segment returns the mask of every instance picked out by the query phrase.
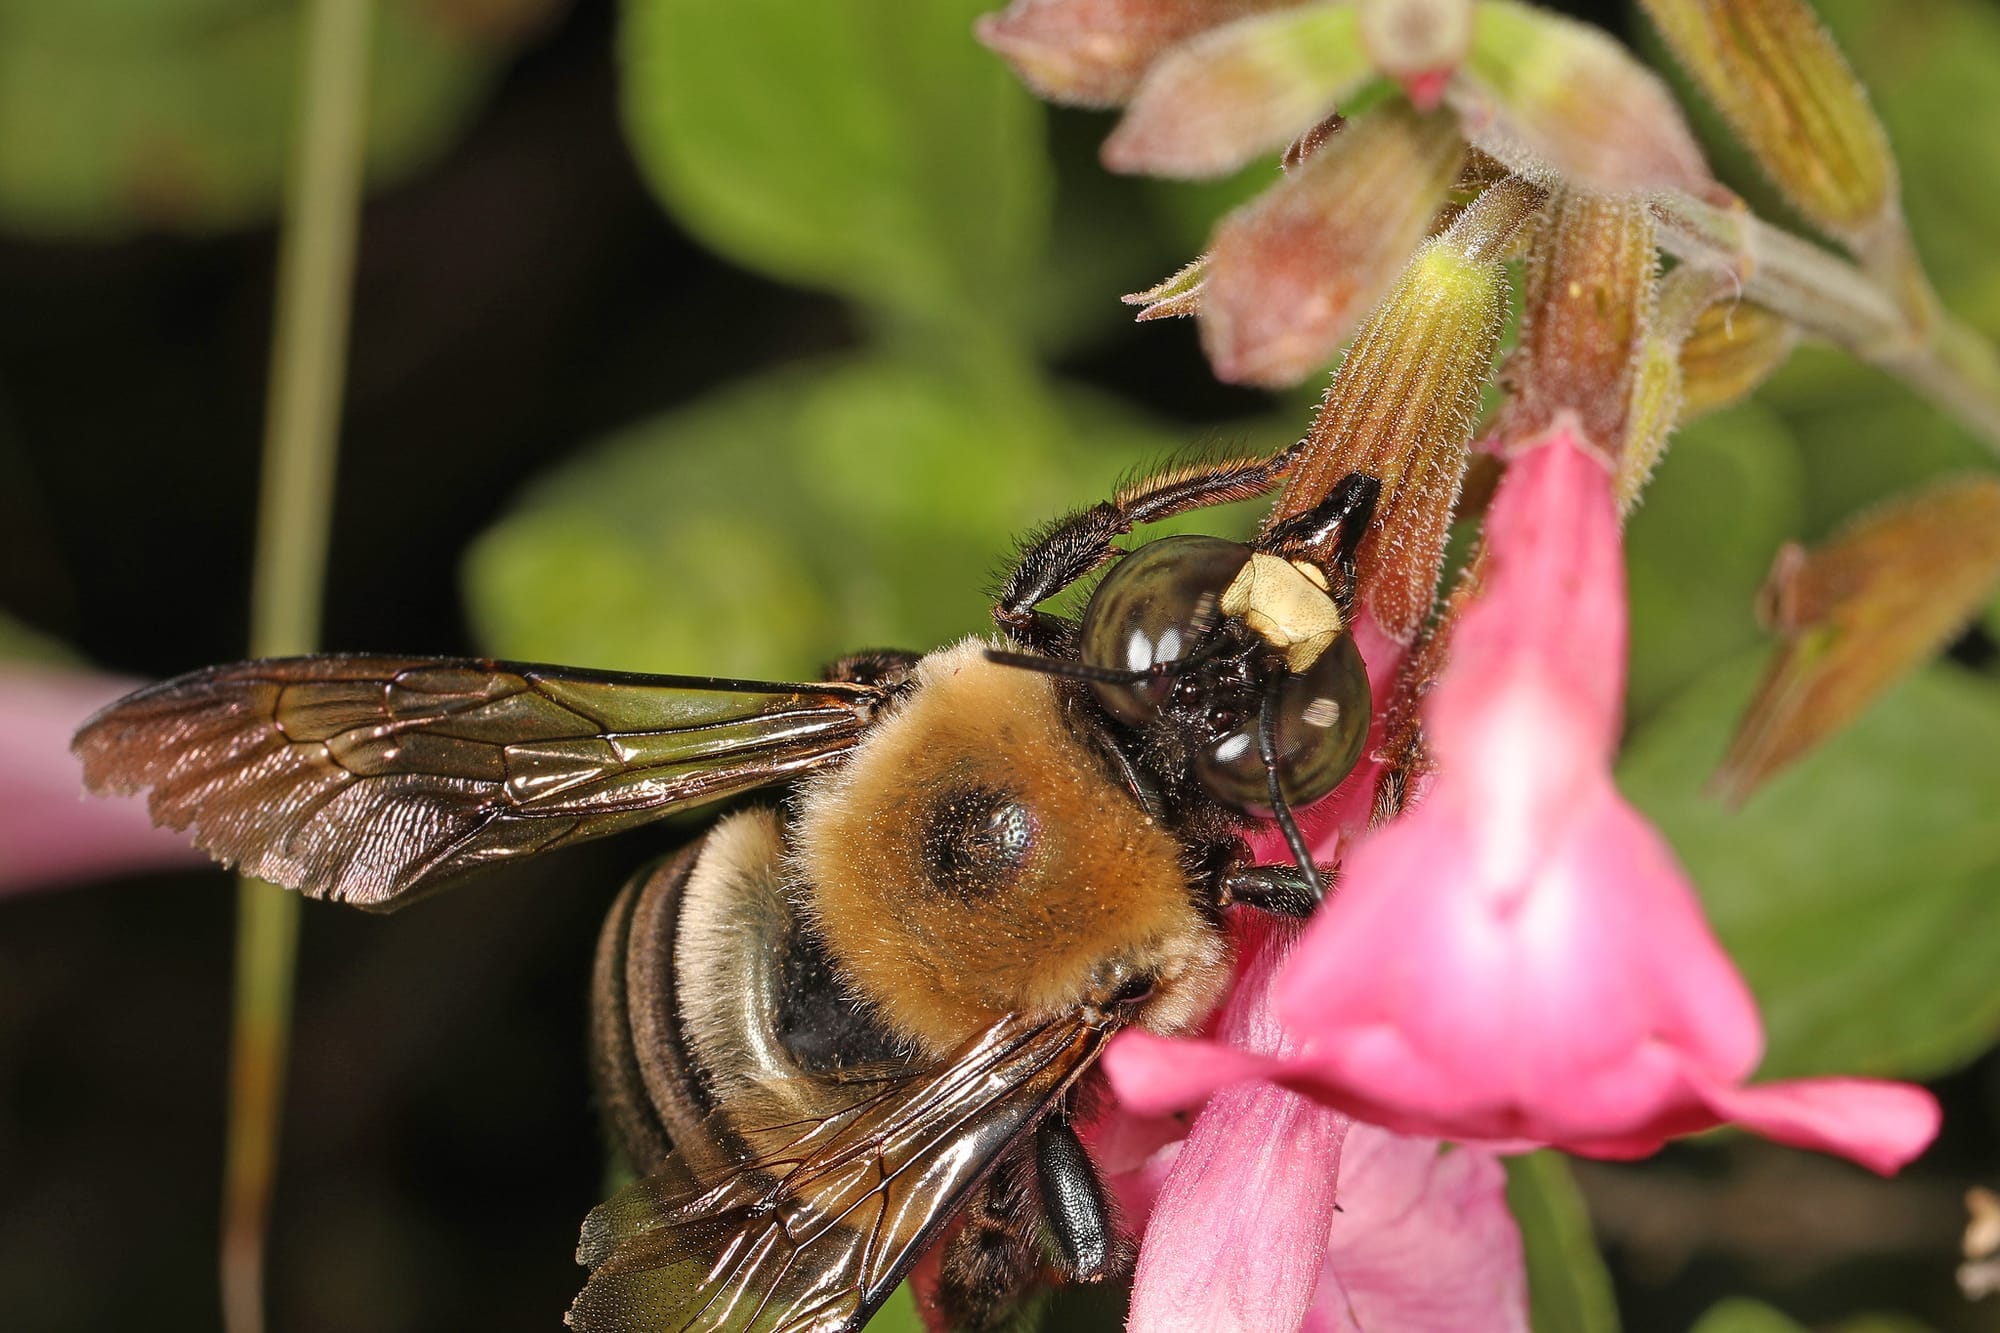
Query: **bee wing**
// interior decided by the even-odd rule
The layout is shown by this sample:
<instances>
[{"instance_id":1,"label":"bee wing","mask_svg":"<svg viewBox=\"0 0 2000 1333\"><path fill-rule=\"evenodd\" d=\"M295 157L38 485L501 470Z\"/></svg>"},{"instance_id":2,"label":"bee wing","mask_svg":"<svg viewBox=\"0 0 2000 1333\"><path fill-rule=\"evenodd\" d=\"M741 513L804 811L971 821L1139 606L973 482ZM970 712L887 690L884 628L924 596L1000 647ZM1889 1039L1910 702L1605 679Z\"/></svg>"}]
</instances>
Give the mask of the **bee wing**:
<instances>
[{"instance_id":1,"label":"bee wing","mask_svg":"<svg viewBox=\"0 0 2000 1333\"><path fill-rule=\"evenodd\" d=\"M747 1145L747 1160L712 1179L700 1180L678 1156L594 1210L584 1224L578 1259L593 1270L566 1319L580 1333L843 1333L865 1323L993 1167L1089 1066L1109 1032L1075 1017L1035 1026L1009 1017L935 1071L853 1086L847 1104L821 1117L746 1130L733 1107L729 1127Z\"/></svg>"},{"instance_id":2,"label":"bee wing","mask_svg":"<svg viewBox=\"0 0 2000 1333\"><path fill-rule=\"evenodd\" d=\"M453 873L615 831L697 804L795 776L840 756L853 745L888 694L878 686L842 683L774 684L588 671L477 660L331 655L248 662L209 668L140 690L94 716L73 740L90 788L100 793L148 790L155 822L193 831L196 845L262 879L377 910L399 906Z\"/></svg>"}]
</instances>

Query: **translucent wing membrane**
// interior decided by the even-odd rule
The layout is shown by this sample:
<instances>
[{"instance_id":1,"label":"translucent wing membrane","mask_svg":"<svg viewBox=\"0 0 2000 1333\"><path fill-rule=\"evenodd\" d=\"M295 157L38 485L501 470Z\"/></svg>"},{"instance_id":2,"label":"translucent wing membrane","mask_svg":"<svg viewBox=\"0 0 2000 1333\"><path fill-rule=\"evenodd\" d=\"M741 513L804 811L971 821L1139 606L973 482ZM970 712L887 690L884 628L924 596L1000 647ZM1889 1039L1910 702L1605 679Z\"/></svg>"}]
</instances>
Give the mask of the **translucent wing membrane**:
<instances>
[{"instance_id":1,"label":"translucent wing membrane","mask_svg":"<svg viewBox=\"0 0 2000 1333\"><path fill-rule=\"evenodd\" d=\"M818 1118L759 1124L756 1111L732 1106L728 1131L746 1146L743 1164L700 1180L679 1157L594 1210L585 1223L577 1258L594 1271L567 1318L582 1333L832 1333L861 1328L1009 1147L1020 1141L1094 1059L1109 1030L1077 1017L1033 1027L1012 1017L999 1023L942 1068L919 1075L852 1084L843 1105Z\"/></svg>"},{"instance_id":2,"label":"translucent wing membrane","mask_svg":"<svg viewBox=\"0 0 2000 1333\"><path fill-rule=\"evenodd\" d=\"M779 684L598 672L486 661L333 655L249 662L205 669L141 690L96 715L73 743L93 791L126 793L148 788L156 822L193 831L196 844L256 877L379 911L401 905L456 872L624 829L679 809L796 776L837 758L853 745L887 695L881 687L843 683Z\"/></svg>"}]
</instances>

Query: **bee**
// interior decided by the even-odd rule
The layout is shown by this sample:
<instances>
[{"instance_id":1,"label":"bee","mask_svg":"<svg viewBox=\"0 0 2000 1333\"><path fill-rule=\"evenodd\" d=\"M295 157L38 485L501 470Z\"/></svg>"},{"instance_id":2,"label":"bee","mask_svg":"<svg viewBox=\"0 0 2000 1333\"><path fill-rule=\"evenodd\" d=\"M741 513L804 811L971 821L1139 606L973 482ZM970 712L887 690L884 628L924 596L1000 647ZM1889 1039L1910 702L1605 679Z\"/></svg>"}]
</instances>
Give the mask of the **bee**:
<instances>
[{"instance_id":1,"label":"bee","mask_svg":"<svg viewBox=\"0 0 2000 1333\"><path fill-rule=\"evenodd\" d=\"M958 1327L992 1327L1042 1280L1101 1281L1130 1253L1075 1124L1086 1112L1095 1058L1119 1029L1186 1032L1213 1009L1230 977L1224 911L1237 904L1294 917L1310 914L1326 885L1291 812L1331 791L1359 761L1372 715L1368 680L1351 634L1355 558L1380 486L1359 473L1249 544L1186 534L1118 547L1139 524L1268 492L1298 458L1299 445L1276 456L1179 468L1048 526L1025 543L993 606L999 634L928 653L856 653L809 685L625 674L474 660L330 654L211 667L136 692L86 722L73 743L95 792L149 791L153 817L255 877L371 910L393 910L468 872L751 792L689 845L638 874L617 899L601 935L592 981L592 1060L610 1138L643 1176L588 1215L577 1256L590 1272L566 1319L582 1333L857 1329L940 1241L938 1305ZM1244 834L1266 816L1283 828L1293 864L1256 865ZM1052 614L1043 604L1103 569L1079 619Z\"/></svg>"}]
</instances>

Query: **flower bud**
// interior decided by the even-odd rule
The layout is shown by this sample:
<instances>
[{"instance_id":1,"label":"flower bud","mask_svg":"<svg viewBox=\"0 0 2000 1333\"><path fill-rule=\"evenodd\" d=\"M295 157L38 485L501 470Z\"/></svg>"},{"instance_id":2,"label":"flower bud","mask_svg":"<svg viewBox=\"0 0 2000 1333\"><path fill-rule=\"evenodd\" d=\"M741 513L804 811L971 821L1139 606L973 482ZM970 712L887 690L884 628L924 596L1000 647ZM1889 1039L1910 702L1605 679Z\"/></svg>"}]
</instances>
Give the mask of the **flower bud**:
<instances>
[{"instance_id":1,"label":"flower bud","mask_svg":"<svg viewBox=\"0 0 2000 1333\"><path fill-rule=\"evenodd\" d=\"M1857 716L1890 685L1934 655L1984 605L2000 576L2000 478L1973 476L1952 479L1867 512L1815 551L1789 544L1779 554L1763 594L1760 613L1782 639L1712 784L1726 800L1739 803L1764 781Z\"/></svg>"},{"instance_id":2,"label":"flower bud","mask_svg":"<svg viewBox=\"0 0 2000 1333\"><path fill-rule=\"evenodd\" d=\"M1448 89L1447 99L1463 118L1468 138L1518 172L1531 175L1553 172L1578 185L1611 192L1647 192L1676 189L1702 194L1712 179L1681 113L1663 83L1600 29L1511 0L1483 0L1476 6L1472 42L1464 67Z\"/></svg>"},{"instance_id":3,"label":"flower bud","mask_svg":"<svg viewBox=\"0 0 2000 1333\"><path fill-rule=\"evenodd\" d=\"M1655 335L1644 339L1633 371L1622 444L1616 462L1614 492L1621 517L1628 515L1664 452L1670 435L1682 415L1683 375L1674 344L1668 339Z\"/></svg>"},{"instance_id":4,"label":"flower bud","mask_svg":"<svg viewBox=\"0 0 2000 1333\"><path fill-rule=\"evenodd\" d=\"M1643 6L1680 61L1800 213L1827 232L1871 251L1884 234L1900 235L1897 171L1885 134L1851 68L1804 0L1642 0Z\"/></svg>"},{"instance_id":5,"label":"flower bud","mask_svg":"<svg viewBox=\"0 0 2000 1333\"><path fill-rule=\"evenodd\" d=\"M1397 100L1350 122L1334 133L1282 181L1224 219L1215 233L1201 299L1203 343L1219 379L1276 387L1295 383L1327 363L1361 318L1378 302L1425 233L1444 193L1458 172L1463 146L1452 118L1442 113L1424 116Z\"/></svg>"},{"instance_id":6,"label":"flower bud","mask_svg":"<svg viewBox=\"0 0 2000 1333\"><path fill-rule=\"evenodd\" d=\"M1712 304L1701 314L1680 349L1679 358L1683 389L1678 419L1684 423L1744 398L1782 365L1797 343L1796 327L1763 306L1734 300Z\"/></svg>"},{"instance_id":7,"label":"flower bud","mask_svg":"<svg viewBox=\"0 0 2000 1333\"><path fill-rule=\"evenodd\" d=\"M1019 77L1038 94L1052 101L1091 106L1117 106L1128 100L1148 66L1167 49L1208 28L1252 14L1297 5L1301 0L1014 0L1005 11L980 17L973 28L978 39L1009 62Z\"/></svg>"},{"instance_id":8,"label":"flower bud","mask_svg":"<svg viewBox=\"0 0 2000 1333\"><path fill-rule=\"evenodd\" d=\"M1560 411L1573 410L1589 440L1613 455L1620 449L1633 381L1652 306L1657 258L1652 218L1639 198L1565 189L1555 196L1546 210L1528 263L1518 346L1509 361L1507 379L1517 390L1503 417L1500 434L1510 439L1526 439L1547 429Z\"/></svg>"},{"instance_id":9,"label":"flower bud","mask_svg":"<svg viewBox=\"0 0 2000 1333\"><path fill-rule=\"evenodd\" d=\"M1470 0L1359 0L1360 37L1377 71L1401 83L1411 102L1421 110L1433 110L1441 101L1447 83L1465 57L1471 39L1473 6Z\"/></svg>"},{"instance_id":10,"label":"flower bud","mask_svg":"<svg viewBox=\"0 0 2000 1333\"><path fill-rule=\"evenodd\" d=\"M1349 5L1316 4L1242 19L1209 31L1164 54L1143 77L1122 120L1103 146L1101 159L1110 170L1194 179L1228 174L1263 152L1278 149L1318 122L1373 74L1360 34L1357 12Z\"/></svg>"},{"instance_id":11,"label":"flower bud","mask_svg":"<svg viewBox=\"0 0 2000 1333\"><path fill-rule=\"evenodd\" d=\"M1386 300L1362 324L1335 375L1308 438L1307 447L1273 513L1273 523L1310 508L1342 477L1357 470L1382 482L1371 531L1357 555L1361 596L1385 632L1407 644L1430 613L1451 515L1507 304L1505 269L1499 258L1541 203L1542 191L1526 181L1510 180L1490 188L1448 230L1419 249Z\"/></svg>"}]
</instances>

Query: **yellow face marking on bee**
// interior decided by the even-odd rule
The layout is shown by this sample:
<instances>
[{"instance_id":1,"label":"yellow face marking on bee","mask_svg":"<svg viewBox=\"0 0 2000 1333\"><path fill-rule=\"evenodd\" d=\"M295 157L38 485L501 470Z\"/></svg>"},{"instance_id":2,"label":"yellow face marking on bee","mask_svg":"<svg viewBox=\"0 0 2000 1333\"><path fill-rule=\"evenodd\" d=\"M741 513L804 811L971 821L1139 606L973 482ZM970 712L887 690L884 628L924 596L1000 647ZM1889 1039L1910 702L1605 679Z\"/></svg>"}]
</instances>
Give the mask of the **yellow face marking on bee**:
<instances>
[{"instance_id":1,"label":"yellow face marking on bee","mask_svg":"<svg viewBox=\"0 0 2000 1333\"><path fill-rule=\"evenodd\" d=\"M1308 670L1336 639L1344 627L1340 612L1311 567L1257 551L1221 596L1220 607L1223 614L1241 617L1248 626L1285 654L1288 667L1297 674Z\"/></svg>"}]
</instances>

